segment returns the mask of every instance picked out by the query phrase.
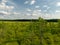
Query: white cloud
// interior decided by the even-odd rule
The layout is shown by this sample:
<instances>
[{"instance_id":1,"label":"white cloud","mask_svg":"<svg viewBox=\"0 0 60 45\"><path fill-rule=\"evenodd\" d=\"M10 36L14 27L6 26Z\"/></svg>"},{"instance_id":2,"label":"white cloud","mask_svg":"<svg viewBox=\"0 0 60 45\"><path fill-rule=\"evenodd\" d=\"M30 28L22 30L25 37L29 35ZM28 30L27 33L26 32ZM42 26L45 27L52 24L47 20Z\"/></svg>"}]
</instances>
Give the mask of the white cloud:
<instances>
[{"instance_id":1,"label":"white cloud","mask_svg":"<svg viewBox=\"0 0 60 45\"><path fill-rule=\"evenodd\" d=\"M39 9L40 10L36 10L40 12L43 10Z\"/></svg>"},{"instance_id":2,"label":"white cloud","mask_svg":"<svg viewBox=\"0 0 60 45\"><path fill-rule=\"evenodd\" d=\"M32 0L30 1L25 1L24 4L28 4L32 5L35 4L36 0Z\"/></svg>"},{"instance_id":3,"label":"white cloud","mask_svg":"<svg viewBox=\"0 0 60 45\"><path fill-rule=\"evenodd\" d=\"M56 19L60 19L60 13L56 13L52 16Z\"/></svg>"},{"instance_id":4,"label":"white cloud","mask_svg":"<svg viewBox=\"0 0 60 45\"><path fill-rule=\"evenodd\" d=\"M56 6L60 6L60 2L57 2Z\"/></svg>"},{"instance_id":5,"label":"white cloud","mask_svg":"<svg viewBox=\"0 0 60 45\"><path fill-rule=\"evenodd\" d=\"M0 11L0 15L8 15L11 14L5 11Z\"/></svg>"},{"instance_id":6,"label":"white cloud","mask_svg":"<svg viewBox=\"0 0 60 45\"><path fill-rule=\"evenodd\" d=\"M2 0L2 2L7 2L7 0Z\"/></svg>"},{"instance_id":7,"label":"white cloud","mask_svg":"<svg viewBox=\"0 0 60 45\"><path fill-rule=\"evenodd\" d=\"M6 6L6 8L10 10L14 9L14 6Z\"/></svg>"},{"instance_id":8,"label":"white cloud","mask_svg":"<svg viewBox=\"0 0 60 45\"><path fill-rule=\"evenodd\" d=\"M1 5L0 3L0 9L4 10L8 10L9 11L14 9L14 6L13 6Z\"/></svg>"},{"instance_id":9,"label":"white cloud","mask_svg":"<svg viewBox=\"0 0 60 45\"><path fill-rule=\"evenodd\" d=\"M40 8L40 6L35 6L35 8Z\"/></svg>"},{"instance_id":10,"label":"white cloud","mask_svg":"<svg viewBox=\"0 0 60 45\"><path fill-rule=\"evenodd\" d=\"M20 15L20 13L18 12L13 12L14 15Z\"/></svg>"},{"instance_id":11,"label":"white cloud","mask_svg":"<svg viewBox=\"0 0 60 45\"><path fill-rule=\"evenodd\" d=\"M18 14L14 12L13 9L16 7L12 5L8 6L10 5L6 5L7 2L9 2L9 0L2 0L0 4L0 15L3 15L1 16L6 15L10 15L14 13L14 14Z\"/></svg>"},{"instance_id":12,"label":"white cloud","mask_svg":"<svg viewBox=\"0 0 60 45\"><path fill-rule=\"evenodd\" d=\"M33 13L32 16L41 17L41 13Z\"/></svg>"},{"instance_id":13,"label":"white cloud","mask_svg":"<svg viewBox=\"0 0 60 45\"><path fill-rule=\"evenodd\" d=\"M41 16L45 19L60 19L60 13L51 14L47 13L43 13L43 16Z\"/></svg>"},{"instance_id":14,"label":"white cloud","mask_svg":"<svg viewBox=\"0 0 60 45\"><path fill-rule=\"evenodd\" d=\"M55 11L60 13L60 10L57 10Z\"/></svg>"},{"instance_id":15,"label":"white cloud","mask_svg":"<svg viewBox=\"0 0 60 45\"><path fill-rule=\"evenodd\" d=\"M0 11L0 16L4 16L5 14L5 16L14 15L20 15L20 12L10 12L6 11L8 12L4 11Z\"/></svg>"},{"instance_id":16,"label":"white cloud","mask_svg":"<svg viewBox=\"0 0 60 45\"><path fill-rule=\"evenodd\" d=\"M28 15L30 18L32 17L37 19L39 17L43 18L43 19L60 19L60 10L56 10L56 13L55 14L49 14L49 13L42 13L41 10L33 10L33 11L31 11L32 13L31 14L30 13L26 13L26 15ZM26 17L27 17L27 16Z\"/></svg>"},{"instance_id":17,"label":"white cloud","mask_svg":"<svg viewBox=\"0 0 60 45\"><path fill-rule=\"evenodd\" d=\"M31 9L27 9L27 11L31 12L32 10Z\"/></svg>"},{"instance_id":18,"label":"white cloud","mask_svg":"<svg viewBox=\"0 0 60 45\"><path fill-rule=\"evenodd\" d=\"M47 10L51 8L49 7L51 6L45 5L42 6L47 9Z\"/></svg>"},{"instance_id":19,"label":"white cloud","mask_svg":"<svg viewBox=\"0 0 60 45\"><path fill-rule=\"evenodd\" d=\"M31 5L35 4L36 0L32 0L30 4Z\"/></svg>"},{"instance_id":20,"label":"white cloud","mask_svg":"<svg viewBox=\"0 0 60 45\"><path fill-rule=\"evenodd\" d=\"M44 10L44 12L47 12L49 10Z\"/></svg>"},{"instance_id":21,"label":"white cloud","mask_svg":"<svg viewBox=\"0 0 60 45\"><path fill-rule=\"evenodd\" d=\"M15 10L16 5L13 4L15 3L10 2L10 0L2 0L0 4L0 19L12 19L10 18L14 19L15 17L18 18L21 13L16 11L13 11L14 8ZM6 3L8 3L11 5L6 5ZM11 4L9 3L13 3Z\"/></svg>"},{"instance_id":22,"label":"white cloud","mask_svg":"<svg viewBox=\"0 0 60 45\"><path fill-rule=\"evenodd\" d=\"M38 17L42 17L41 12L41 10L35 10L37 9L33 10L32 11L28 13L27 11L25 18L26 19L38 19Z\"/></svg>"},{"instance_id":23,"label":"white cloud","mask_svg":"<svg viewBox=\"0 0 60 45\"><path fill-rule=\"evenodd\" d=\"M32 11L35 13L40 13L41 11L41 9L37 9L37 10Z\"/></svg>"},{"instance_id":24,"label":"white cloud","mask_svg":"<svg viewBox=\"0 0 60 45\"><path fill-rule=\"evenodd\" d=\"M43 16L41 16L45 19L51 19L52 17L52 15L48 13L43 13Z\"/></svg>"},{"instance_id":25,"label":"white cloud","mask_svg":"<svg viewBox=\"0 0 60 45\"><path fill-rule=\"evenodd\" d=\"M10 10L14 9L14 6L10 6L6 5L7 1L8 0L2 0L1 4L0 5L0 10Z\"/></svg>"},{"instance_id":26,"label":"white cloud","mask_svg":"<svg viewBox=\"0 0 60 45\"><path fill-rule=\"evenodd\" d=\"M47 7L47 10L51 8L49 7Z\"/></svg>"},{"instance_id":27,"label":"white cloud","mask_svg":"<svg viewBox=\"0 0 60 45\"><path fill-rule=\"evenodd\" d=\"M32 14L28 13L25 15L29 16Z\"/></svg>"},{"instance_id":28,"label":"white cloud","mask_svg":"<svg viewBox=\"0 0 60 45\"><path fill-rule=\"evenodd\" d=\"M45 7L49 7L46 5L42 6Z\"/></svg>"},{"instance_id":29,"label":"white cloud","mask_svg":"<svg viewBox=\"0 0 60 45\"><path fill-rule=\"evenodd\" d=\"M6 4L8 0L2 0L1 3L3 5L5 5Z\"/></svg>"},{"instance_id":30,"label":"white cloud","mask_svg":"<svg viewBox=\"0 0 60 45\"><path fill-rule=\"evenodd\" d=\"M31 14L30 15L38 17L41 16L41 10L40 9L38 10L39 9L31 11Z\"/></svg>"},{"instance_id":31,"label":"white cloud","mask_svg":"<svg viewBox=\"0 0 60 45\"><path fill-rule=\"evenodd\" d=\"M44 19L60 19L60 15L60 11L58 10L55 12L59 12L59 13L52 14L46 13L42 13L40 8L38 11L36 8L35 10L30 11L33 13L26 13L27 16L26 17L30 16L29 17L29 18L33 18L32 17L36 19L39 17L43 18Z\"/></svg>"},{"instance_id":32,"label":"white cloud","mask_svg":"<svg viewBox=\"0 0 60 45\"><path fill-rule=\"evenodd\" d=\"M29 2L30 1L25 1L24 4L28 4Z\"/></svg>"}]
</instances>

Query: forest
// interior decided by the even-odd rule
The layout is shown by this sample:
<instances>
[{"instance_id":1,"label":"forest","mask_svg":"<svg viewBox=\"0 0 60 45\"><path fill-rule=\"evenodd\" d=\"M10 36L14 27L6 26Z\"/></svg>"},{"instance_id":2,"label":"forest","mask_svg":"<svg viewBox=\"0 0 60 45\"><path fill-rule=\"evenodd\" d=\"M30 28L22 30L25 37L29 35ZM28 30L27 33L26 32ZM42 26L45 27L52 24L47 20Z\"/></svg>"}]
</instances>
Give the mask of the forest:
<instances>
[{"instance_id":1,"label":"forest","mask_svg":"<svg viewBox=\"0 0 60 45\"><path fill-rule=\"evenodd\" d=\"M60 45L60 20L57 21L59 22L48 22L43 19L39 18L38 21L33 21L32 19L29 23L29 21L26 22L16 21L11 22L13 21L0 21L0 45Z\"/></svg>"}]
</instances>

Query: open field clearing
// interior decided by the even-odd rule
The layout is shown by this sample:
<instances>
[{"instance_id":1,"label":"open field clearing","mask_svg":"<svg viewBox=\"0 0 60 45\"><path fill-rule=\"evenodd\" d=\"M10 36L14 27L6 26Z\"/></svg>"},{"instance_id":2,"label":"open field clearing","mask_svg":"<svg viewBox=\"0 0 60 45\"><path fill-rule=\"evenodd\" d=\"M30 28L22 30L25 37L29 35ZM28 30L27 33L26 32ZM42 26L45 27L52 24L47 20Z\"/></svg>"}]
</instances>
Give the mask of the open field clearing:
<instances>
[{"instance_id":1,"label":"open field clearing","mask_svg":"<svg viewBox=\"0 0 60 45\"><path fill-rule=\"evenodd\" d=\"M14 21L15 22L9 21L0 21L0 45L60 45L60 22L59 21L57 22L48 22L41 19L39 19L39 21L34 22L30 21L32 22L28 22Z\"/></svg>"}]
</instances>

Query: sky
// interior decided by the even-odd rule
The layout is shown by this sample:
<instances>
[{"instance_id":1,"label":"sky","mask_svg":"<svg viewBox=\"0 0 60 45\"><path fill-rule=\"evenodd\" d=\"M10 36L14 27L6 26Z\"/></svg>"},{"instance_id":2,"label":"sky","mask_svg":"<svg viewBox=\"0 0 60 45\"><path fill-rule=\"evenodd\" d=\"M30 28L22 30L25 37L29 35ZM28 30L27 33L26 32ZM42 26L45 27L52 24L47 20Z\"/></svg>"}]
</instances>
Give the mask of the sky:
<instances>
[{"instance_id":1,"label":"sky","mask_svg":"<svg viewBox=\"0 0 60 45\"><path fill-rule=\"evenodd\" d=\"M0 19L38 19L40 17L44 19L60 19L60 0L0 0Z\"/></svg>"}]
</instances>

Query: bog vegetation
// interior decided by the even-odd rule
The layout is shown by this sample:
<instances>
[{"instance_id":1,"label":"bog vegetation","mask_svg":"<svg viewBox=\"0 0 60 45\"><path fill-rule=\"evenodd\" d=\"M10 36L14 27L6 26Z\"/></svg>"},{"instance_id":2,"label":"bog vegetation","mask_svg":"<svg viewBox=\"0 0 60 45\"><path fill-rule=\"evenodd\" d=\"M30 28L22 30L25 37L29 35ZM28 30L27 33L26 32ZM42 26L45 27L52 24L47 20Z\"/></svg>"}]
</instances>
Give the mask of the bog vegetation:
<instances>
[{"instance_id":1,"label":"bog vegetation","mask_svg":"<svg viewBox=\"0 0 60 45\"><path fill-rule=\"evenodd\" d=\"M60 23L59 19L58 22L49 22L42 20L44 19L39 18L39 20L35 22L30 21L32 22L19 22L15 21L17 22L5 21L0 21L0 45L60 45Z\"/></svg>"}]
</instances>

